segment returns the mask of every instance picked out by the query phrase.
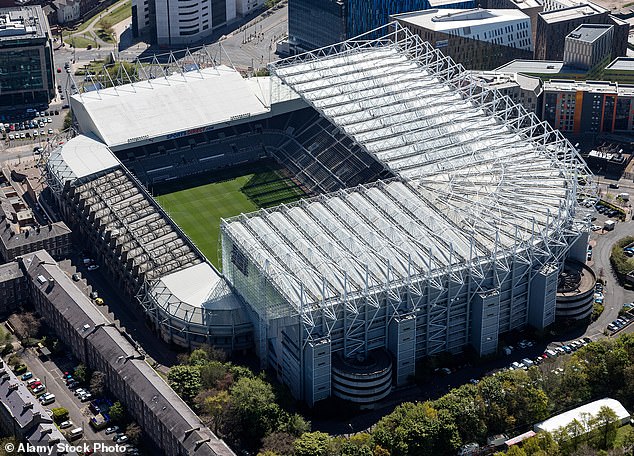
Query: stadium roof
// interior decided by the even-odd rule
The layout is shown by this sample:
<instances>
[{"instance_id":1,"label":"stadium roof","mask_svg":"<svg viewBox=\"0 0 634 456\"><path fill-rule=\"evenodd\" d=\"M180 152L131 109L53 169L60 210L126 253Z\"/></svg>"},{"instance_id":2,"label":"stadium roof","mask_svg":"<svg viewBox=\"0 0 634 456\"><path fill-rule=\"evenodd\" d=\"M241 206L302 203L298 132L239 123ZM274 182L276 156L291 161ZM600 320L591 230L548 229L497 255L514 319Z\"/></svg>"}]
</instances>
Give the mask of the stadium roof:
<instances>
[{"instance_id":1,"label":"stadium roof","mask_svg":"<svg viewBox=\"0 0 634 456\"><path fill-rule=\"evenodd\" d=\"M73 95L71 99L72 107L82 131L91 131L115 151L120 146L157 137L230 121L237 118L245 118L270 111L262 98L235 70L225 66L217 66L198 70L114 87Z\"/></svg>"},{"instance_id":2,"label":"stadium roof","mask_svg":"<svg viewBox=\"0 0 634 456\"><path fill-rule=\"evenodd\" d=\"M584 422L584 415L588 415L596 416L602 407L607 407L613 410L616 414L619 421L627 420L631 416L619 401L609 398L604 398L584 405L555 416L534 425L534 432L544 431L552 433L568 425L574 420Z\"/></svg>"},{"instance_id":3,"label":"stadium roof","mask_svg":"<svg viewBox=\"0 0 634 456\"><path fill-rule=\"evenodd\" d=\"M80 135L71 139L67 142L52 151L48 159L48 169L62 184L68 181L74 181L83 177L89 176L99 172L114 168L120 165L119 161L105 144L87 135Z\"/></svg>"},{"instance_id":4,"label":"stadium roof","mask_svg":"<svg viewBox=\"0 0 634 456\"><path fill-rule=\"evenodd\" d=\"M205 262L170 274L163 277L152 285L152 293L157 304L168 314L193 324L214 326L245 325L251 325L240 302L230 289L226 282L210 264Z\"/></svg>"},{"instance_id":5,"label":"stadium roof","mask_svg":"<svg viewBox=\"0 0 634 456\"><path fill-rule=\"evenodd\" d=\"M405 29L397 28L396 34L373 41L348 41L340 51L323 50L271 64L271 71L340 129L401 177L402 181L381 182L223 221L223 230L267 277L297 312L303 305L360 294L369 289L414 280L473 265L538 244L547 249L545 239L556 238L564 228L570 229L574 216L579 175L590 175L570 142L498 92L478 91L476 81L462 68Z\"/></svg>"}]
</instances>

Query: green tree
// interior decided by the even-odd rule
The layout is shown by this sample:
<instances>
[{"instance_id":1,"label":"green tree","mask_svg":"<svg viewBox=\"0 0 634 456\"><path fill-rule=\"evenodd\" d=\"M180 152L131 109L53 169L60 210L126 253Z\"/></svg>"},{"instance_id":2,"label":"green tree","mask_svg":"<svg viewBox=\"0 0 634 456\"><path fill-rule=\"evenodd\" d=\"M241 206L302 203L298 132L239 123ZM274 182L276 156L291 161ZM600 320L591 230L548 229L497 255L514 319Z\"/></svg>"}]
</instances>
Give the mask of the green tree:
<instances>
[{"instance_id":1,"label":"green tree","mask_svg":"<svg viewBox=\"0 0 634 456\"><path fill-rule=\"evenodd\" d=\"M328 434L321 432L309 432L301 435L294 443L295 456L328 456L331 438Z\"/></svg>"},{"instance_id":2,"label":"green tree","mask_svg":"<svg viewBox=\"0 0 634 456\"><path fill-rule=\"evenodd\" d=\"M466 442L477 441L481 441L487 436L487 429L485 420L486 408L481 398L477 393L477 389L474 385L468 384L451 390L450 392L434 402L434 408L446 410L451 416L455 422L459 430L462 440Z\"/></svg>"},{"instance_id":3,"label":"green tree","mask_svg":"<svg viewBox=\"0 0 634 456\"><path fill-rule=\"evenodd\" d=\"M227 418L225 425L225 434L235 441L239 441L248 449L256 449L263 438L278 427L281 411L276 401L271 385L258 377L252 378L242 377L231 387L229 407L226 414Z\"/></svg>"},{"instance_id":4,"label":"green tree","mask_svg":"<svg viewBox=\"0 0 634 456\"><path fill-rule=\"evenodd\" d=\"M203 349L199 349L193 350L190 355L188 361L190 365L199 366L203 366L209 361L207 352Z\"/></svg>"},{"instance_id":5,"label":"green tree","mask_svg":"<svg viewBox=\"0 0 634 456\"><path fill-rule=\"evenodd\" d=\"M558 447L551 434L547 432L539 432L538 434L524 441L522 447L528 456L556 456L560 453Z\"/></svg>"},{"instance_id":6,"label":"green tree","mask_svg":"<svg viewBox=\"0 0 634 456\"><path fill-rule=\"evenodd\" d=\"M8 343L3 347L2 354L2 356L5 356L13 351L13 347L12 344Z\"/></svg>"},{"instance_id":7,"label":"green tree","mask_svg":"<svg viewBox=\"0 0 634 456\"><path fill-rule=\"evenodd\" d=\"M16 449L20 447L19 446L20 441L15 437L5 437L0 439L0 456L24 456L24 453L21 451L17 451L15 450L9 451L8 448L12 448Z\"/></svg>"},{"instance_id":8,"label":"green tree","mask_svg":"<svg viewBox=\"0 0 634 456\"><path fill-rule=\"evenodd\" d=\"M517 445L512 445L508 450L506 454L508 456L527 456L526 452L523 449Z\"/></svg>"},{"instance_id":9,"label":"green tree","mask_svg":"<svg viewBox=\"0 0 634 456\"><path fill-rule=\"evenodd\" d=\"M614 442L616 438L619 425L618 415L610 408L606 406L602 406L594 417L591 418L589 424L593 431L595 446L605 450L613 447Z\"/></svg>"},{"instance_id":10,"label":"green tree","mask_svg":"<svg viewBox=\"0 0 634 456\"><path fill-rule=\"evenodd\" d=\"M68 419L69 415L69 411L65 408L61 407L56 407L58 408L52 408L51 411L53 414L53 420L58 423L59 423Z\"/></svg>"},{"instance_id":11,"label":"green tree","mask_svg":"<svg viewBox=\"0 0 634 456\"><path fill-rule=\"evenodd\" d=\"M73 372L73 377L79 381L80 382L86 382L88 379L88 370L86 366L82 363L79 363L75 368Z\"/></svg>"},{"instance_id":12,"label":"green tree","mask_svg":"<svg viewBox=\"0 0 634 456\"><path fill-rule=\"evenodd\" d=\"M229 373L228 367L224 364L218 361L210 361L200 367L200 374L202 386L205 388L217 388L219 383L227 378L227 376ZM190 362L191 364L191 357Z\"/></svg>"},{"instance_id":13,"label":"green tree","mask_svg":"<svg viewBox=\"0 0 634 456\"><path fill-rule=\"evenodd\" d=\"M73 115L72 117L72 112L70 109L66 114L63 121L63 129L65 130L69 129L72 125Z\"/></svg>"},{"instance_id":14,"label":"green tree","mask_svg":"<svg viewBox=\"0 0 634 456\"><path fill-rule=\"evenodd\" d=\"M214 433L218 433L222 423L223 418L227 410L230 399L229 393L226 391L221 391L214 395L204 399L203 406L203 412L209 416L212 423L212 428Z\"/></svg>"},{"instance_id":15,"label":"green tree","mask_svg":"<svg viewBox=\"0 0 634 456\"><path fill-rule=\"evenodd\" d=\"M202 387L200 375L200 369L198 366L184 365L176 365L169 370L168 377L168 382L181 398L190 404L192 404L194 398L200 391Z\"/></svg>"},{"instance_id":16,"label":"green tree","mask_svg":"<svg viewBox=\"0 0 634 456\"><path fill-rule=\"evenodd\" d=\"M126 414L125 408L123 406L118 400L109 408L109 415L112 421L116 423L120 423L124 421Z\"/></svg>"}]
</instances>

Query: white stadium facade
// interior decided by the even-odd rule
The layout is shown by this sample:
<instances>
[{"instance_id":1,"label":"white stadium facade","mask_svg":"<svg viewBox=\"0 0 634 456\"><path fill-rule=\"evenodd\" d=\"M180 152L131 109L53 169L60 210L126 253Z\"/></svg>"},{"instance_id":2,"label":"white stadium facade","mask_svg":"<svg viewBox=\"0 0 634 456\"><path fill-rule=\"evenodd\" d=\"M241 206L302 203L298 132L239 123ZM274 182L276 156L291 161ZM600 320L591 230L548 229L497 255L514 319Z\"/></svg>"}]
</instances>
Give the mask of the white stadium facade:
<instances>
[{"instance_id":1,"label":"white stadium facade","mask_svg":"<svg viewBox=\"0 0 634 456\"><path fill-rule=\"evenodd\" d=\"M589 225L581 201L596 198L592 176L572 145L562 135L496 91L484 88L462 67L398 25L392 23L369 40L365 37L270 64L271 77L245 79L228 67L218 66L173 74L72 96L71 103L81 133L49 154L46 176L66 219L84 235L122 288L137 296L149 320L165 340L186 347L208 343L233 350L254 348L263 365L271 367L296 396L311 405L332 395L369 406L409 380L419 359L444 352L460 352L470 344L480 356L496 353L501 334L531 326L540 329L554 322L559 271L567 260L585 261ZM298 202L226 219L221 223L222 273L215 269L145 189L161 182L264 158L271 157L287 168L312 196Z\"/></svg>"}]
</instances>

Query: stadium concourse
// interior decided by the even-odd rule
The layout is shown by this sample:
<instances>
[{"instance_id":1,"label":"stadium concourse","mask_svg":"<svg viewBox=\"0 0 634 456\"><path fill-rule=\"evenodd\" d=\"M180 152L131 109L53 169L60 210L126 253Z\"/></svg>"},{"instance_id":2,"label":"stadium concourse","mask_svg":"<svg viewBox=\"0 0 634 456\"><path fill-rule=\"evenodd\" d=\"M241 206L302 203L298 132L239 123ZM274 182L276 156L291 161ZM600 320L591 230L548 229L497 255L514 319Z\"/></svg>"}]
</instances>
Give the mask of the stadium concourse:
<instances>
[{"instance_id":1,"label":"stadium concourse","mask_svg":"<svg viewBox=\"0 0 634 456\"><path fill-rule=\"evenodd\" d=\"M445 351L458 352L471 344L481 356L496 352L500 334L526 327L544 328L555 320L557 277L566 259L584 261L589 226L578 200L597 197L593 179L574 147L557 132L496 91L484 88L457 64L395 23L368 35L269 65L271 77L244 79L228 67L212 66L75 95L70 100L81 134L49 154L46 177L68 222L84 233L115 279L137 298L163 339L187 347L208 343L232 350L254 348L262 364L271 367L296 396L311 405L332 395L369 407L412 376L418 359ZM215 269L144 188L213 170L222 175L227 168L264 159L275 159L311 197L296 202L222 220L222 273Z\"/></svg>"}]
</instances>

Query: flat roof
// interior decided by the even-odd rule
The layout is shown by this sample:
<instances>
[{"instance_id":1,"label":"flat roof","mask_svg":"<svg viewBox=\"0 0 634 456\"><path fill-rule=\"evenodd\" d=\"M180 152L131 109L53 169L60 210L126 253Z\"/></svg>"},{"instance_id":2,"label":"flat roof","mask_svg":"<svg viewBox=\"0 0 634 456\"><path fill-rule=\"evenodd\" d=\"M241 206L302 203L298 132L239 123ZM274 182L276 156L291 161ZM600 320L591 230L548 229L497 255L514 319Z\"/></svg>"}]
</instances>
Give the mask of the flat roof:
<instances>
[{"instance_id":1,"label":"flat roof","mask_svg":"<svg viewBox=\"0 0 634 456\"><path fill-rule=\"evenodd\" d=\"M93 174L120 166L120 162L106 145L92 137L85 135L78 135L54 150L51 154L48 161L48 168L51 173L55 175L62 184L68 181L73 181Z\"/></svg>"},{"instance_id":2,"label":"flat roof","mask_svg":"<svg viewBox=\"0 0 634 456\"><path fill-rule=\"evenodd\" d=\"M495 69L495 71L510 73L541 74L582 74L586 72L567 65L562 61L534 60L515 59Z\"/></svg>"},{"instance_id":3,"label":"flat roof","mask_svg":"<svg viewBox=\"0 0 634 456\"><path fill-rule=\"evenodd\" d=\"M27 6L4 8L0 8L0 42L8 42L13 40L36 39L45 38L48 34L49 29L47 20L44 14L41 6L37 5Z\"/></svg>"},{"instance_id":4,"label":"flat roof","mask_svg":"<svg viewBox=\"0 0 634 456\"><path fill-rule=\"evenodd\" d=\"M541 18L548 23L562 22L592 15L607 13L608 10L595 4L579 4L579 5L557 10L554 10L540 13Z\"/></svg>"},{"instance_id":5,"label":"flat roof","mask_svg":"<svg viewBox=\"0 0 634 456\"><path fill-rule=\"evenodd\" d=\"M606 67L606 70L633 71L634 71L634 58L630 57L618 57Z\"/></svg>"},{"instance_id":6,"label":"flat roof","mask_svg":"<svg viewBox=\"0 0 634 456\"><path fill-rule=\"evenodd\" d=\"M584 422L583 417L584 414L596 415L602 407L608 407L615 412L619 420L629 419L630 415L620 402L614 399L609 398L605 398L584 405L563 413L550 418L540 423L535 424L534 429L535 432L544 431L552 433L568 425L574 420Z\"/></svg>"},{"instance_id":7,"label":"flat roof","mask_svg":"<svg viewBox=\"0 0 634 456\"><path fill-rule=\"evenodd\" d=\"M90 131L112 148L163 136L246 118L271 111L260 94L254 91L253 86L247 83L237 71L224 65L169 76L156 78L110 88L77 94L71 97L71 105L83 132Z\"/></svg>"},{"instance_id":8,"label":"flat roof","mask_svg":"<svg viewBox=\"0 0 634 456\"><path fill-rule=\"evenodd\" d=\"M428 30L441 31L446 31L469 27L478 27L521 20L529 20L528 16L520 10L516 9L486 9L476 8L474 9L433 9L393 15L393 18L405 23L424 28Z\"/></svg>"},{"instance_id":9,"label":"flat roof","mask_svg":"<svg viewBox=\"0 0 634 456\"><path fill-rule=\"evenodd\" d=\"M609 32L613 27L612 25L604 24L582 24L566 36L566 39L572 39L577 41L581 41L591 43L595 41L600 37L605 34Z\"/></svg>"}]
</instances>

